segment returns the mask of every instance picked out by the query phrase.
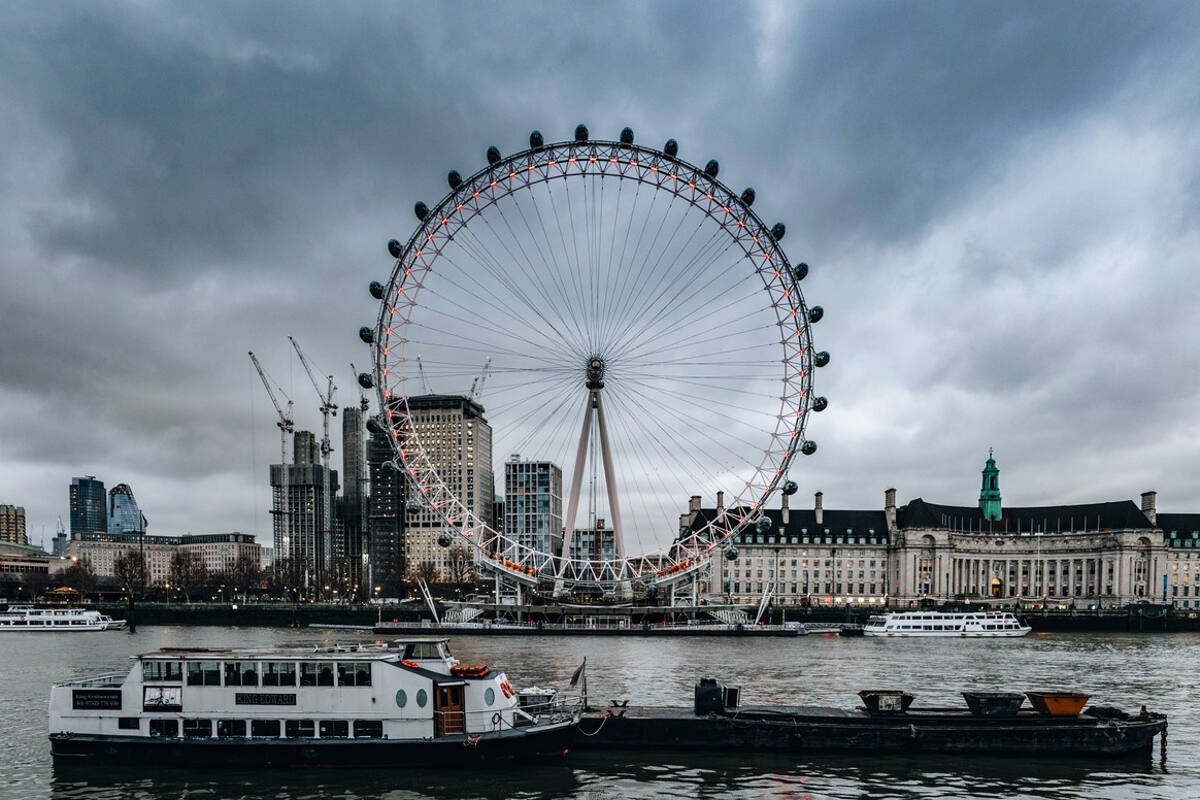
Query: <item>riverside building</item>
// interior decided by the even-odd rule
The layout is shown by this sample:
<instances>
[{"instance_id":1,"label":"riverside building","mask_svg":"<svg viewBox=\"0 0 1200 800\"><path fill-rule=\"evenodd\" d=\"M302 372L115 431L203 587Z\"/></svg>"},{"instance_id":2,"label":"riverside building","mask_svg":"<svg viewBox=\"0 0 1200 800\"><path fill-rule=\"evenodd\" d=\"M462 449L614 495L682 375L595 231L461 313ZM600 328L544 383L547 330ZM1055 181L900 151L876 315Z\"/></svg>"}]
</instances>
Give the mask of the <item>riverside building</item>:
<instances>
[{"instance_id":1,"label":"riverside building","mask_svg":"<svg viewBox=\"0 0 1200 800\"><path fill-rule=\"evenodd\" d=\"M0 504L0 542L22 545L28 544L25 507L6 504Z\"/></svg>"},{"instance_id":2,"label":"riverside building","mask_svg":"<svg viewBox=\"0 0 1200 800\"><path fill-rule=\"evenodd\" d=\"M505 464L505 500L503 506L503 531L520 544L542 553L557 553L561 551L563 526L562 495L562 472L560 466L548 461L524 461L514 454ZM505 554L512 559L518 554Z\"/></svg>"},{"instance_id":3,"label":"riverside building","mask_svg":"<svg viewBox=\"0 0 1200 800\"><path fill-rule=\"evenodd\" d=\"M895 489L886 489L881 510L825 510L821 492L815 495L812 509L788 508L794 498L784 497L780 508L764 512L773 524L765 533L752 528L737 536L738 558L728 559L725 548L715 548L711 578L703 590L716 599L753 604L769 591L780 605L918 605L922 600L1015 603L1081 607L1117 605L1140 601L1170 603L1184 609L1200 609L1196 584L1200 561L1200 514L1158 514L1155 491L1142 493L1139 505L1129 500L1054 506L1004 507L1000 493L998 468L990 455L984 468L979 502L974 506L936 504L917 498L897 507ZM700 497L692 497L687 514L681 515L681 531L724 511L719 495L716 507L703 509Z\"/></svg>"},{"instance_id":4,"label":"riverside building","mask_svg":"<svg viewBox=\"0 0 1200 800\"><path fill-rule=\"evenodd\" d=\"M210 574L228 574L239 559L246 559L256 566L261 566L261 548L253 535L237 532L213 534L153 535L141 533L127 534L95 532L82 534L68 542L66 560L54 562L54 572L66 569L71 563L86 558L97 577L115 577L115 564L118 557L132 550L143 553L147 564L147 585L162 585L168 581L171 561L176 552L190 552L195 554Z\"/></svg>"},{"instance_id":5,"label":"riverside building","mask_svg":"<svg viewBox=\"0 0 1200 800\"><path fill-rule=\"evenodd\" d=\"M425 395L408 397L408 407L415 433L436 471L454 496L460 498L476 517L489 525L493 524L494 482L492 464L492 430L485 418L483 407L466 397L453 395ZM403 537L403 559L409 571L420 569L423 564L431 564L438 580L450 580L449 548L437 544L438 535L445 530L445 523L436 511L420 506L410 509L406 504ZM406 502L420 500L415 497L406 497Z\"/></svg>"},{"instance_id":6,"label":"riverside building","mask_svg":"<svg viewBox=\"0 0 1200 800\"><path fill-rule=\"evenodd\" d=\"M293 464L270 464L270 480L273 492L273 508L284 512L274 514L273 539L277 570L283 563L288 571L285 581L311 596L323 585L332 555L331 531L327 526L338 488L336 471L326 469L320 462L320 453L314 433L307 431L296 431L293 440Z\"/></svg>"},{"instance_id":7,"label":"riverside building","mask_svg":"<svg viewBox=\"0 0 1200 800\"><path fill-rule=\"evenodd\" d=\"M74 477L69 488L69 503L70 531L73 537L78 533L87 532L107 532L107 497L104 484L93 476Z\"/></svg>"}]
</instances>

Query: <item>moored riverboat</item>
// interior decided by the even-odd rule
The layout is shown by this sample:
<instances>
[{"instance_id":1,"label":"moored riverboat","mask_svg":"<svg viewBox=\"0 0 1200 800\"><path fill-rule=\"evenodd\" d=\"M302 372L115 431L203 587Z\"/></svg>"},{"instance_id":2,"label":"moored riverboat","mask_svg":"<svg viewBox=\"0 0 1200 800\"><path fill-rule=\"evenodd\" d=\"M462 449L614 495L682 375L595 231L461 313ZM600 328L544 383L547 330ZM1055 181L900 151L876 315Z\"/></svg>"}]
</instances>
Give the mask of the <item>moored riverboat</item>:
<instances>
[{"instance_id":1,"label":"moored riverboat","mask_svg":"<svg viewBox=\"0 0 1200 800\"><path fill-rule=\"evenodd\" d=\"M97 611L78 608L38 608L31 606L10 606L6 611L0 612L0 631L15 632L85 632L124 629L126 620L115 620Z\"/></svg>"},{"instance_id":2,"label":"moored riverboat","mask_svg":"<svg viewBox=\"0 0 1200 800\"><path fill-rule=\"evenodd\" d=\"M1149 758L1157 735L1165 751L1166 716L1144 710L1133 715L1108 706L1092 706L1076 716L1021 709L1020 693L968 692L971 708L924 708L914 705L912 694L890 690L861 692L864 707L849 709L803 705L741 706L741 689L706 680L697 685L695 708L619 706L590 715L580 722L578 748L606 748L626 750L720 750L803 753L831 752L973 754L982 756L1060 759ZM1014 700L1015 704L979 703L979 699ZM1029 693L1062 696L1072 693Z\"/></svg>"},{"instance_id":3,"label":"moored riverboat","mask_svg":"<svg viewBox=\"0 0 1200 800\"><path fill-rule=\"evenodd\" d=\"M871 616L863 629L863 635L874 637L953 637L976 638L1007 638L1024 636L1032 630L1010 612L960 612L952 613L929 611L897 612Z\"/></svg>"},{"instance_id":4,"label":"moored riverboat","mask_svg":"<svg viewBox=\"0 0 1200 800\"><path fill-rule=\"evenodd\" d=\"M451 765L560 756L568 749L570 731L581 715L583 698L563 698L541 689L532 703L511 686L505 674L481 664L460 664L451 655L445 638L421 638L378 644L260 650L172 648L138 656L129 672L54 685L51 691L49 726L52 753L56 759L86 759L107 763L161 763L233 766L354 766Z\"/></svg>"}]
</instances>

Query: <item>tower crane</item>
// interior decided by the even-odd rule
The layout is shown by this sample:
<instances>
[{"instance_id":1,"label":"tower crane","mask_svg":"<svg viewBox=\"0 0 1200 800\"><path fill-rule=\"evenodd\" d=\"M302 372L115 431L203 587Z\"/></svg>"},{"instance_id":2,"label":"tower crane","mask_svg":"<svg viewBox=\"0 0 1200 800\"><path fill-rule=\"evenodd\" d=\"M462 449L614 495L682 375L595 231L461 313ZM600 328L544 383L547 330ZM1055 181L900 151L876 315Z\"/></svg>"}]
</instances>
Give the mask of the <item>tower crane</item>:
<instances>
[{"instance_id":1,"label":"tower crane","mask_svg":"<svg viewBox=\"0 0 1200 800\"><path fill-rule=\"evenodd\" d=\"M420 354L416 358L420 379L426 394L432 395L433 393L432 389L426 377Z\"/></svg>"},{"instance_id":2,"label":"tower crane","mask_svg":"<svg viewBox=\"0 0 1200 800\"><path fill-rule=\"evenodd\" d=\"M288 466L287 449L288 438L294 431L294 423L292 412L294 403L280 387L278 391L286 400L286 413L281 405L270 380L252 350L249 356L273 404L279 418L276 424L281 433L281 493L270 512L275 516L276 527L283 532L280 540L284 551L276 554L279 559L290 557L288 515Z\"/></svg>"},{"instance_id":3,"label":"tower crane","mask_svg":"<svg viewBox=\"0 0 1200 800\"><path fill-rule=\"evenodd\" d=\"M473 381L471 387L468 398L473 401L477 401L481 396L485 382L490 372L491 357L489 356L486 360L481 372Z\"/></svg>"}]
</instances>

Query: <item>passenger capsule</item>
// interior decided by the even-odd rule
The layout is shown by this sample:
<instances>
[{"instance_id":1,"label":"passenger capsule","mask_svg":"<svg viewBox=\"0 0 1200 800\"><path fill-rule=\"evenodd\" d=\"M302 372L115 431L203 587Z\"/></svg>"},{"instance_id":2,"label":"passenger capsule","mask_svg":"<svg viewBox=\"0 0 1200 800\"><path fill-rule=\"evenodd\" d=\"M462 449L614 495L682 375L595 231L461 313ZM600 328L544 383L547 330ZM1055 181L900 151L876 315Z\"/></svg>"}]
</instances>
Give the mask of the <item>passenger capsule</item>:
<instances>
[{"instance_id":1,"label":"passenger capsule","mask_svg":"<svg viewBox=\"0 0 1200 800\"><path fill-rule=\"evenodd\" d=\"M397 239L390 239L388 242L387 247L389 254L394 258L399 259L403 251L403 246Z\"/></svg>"},{"instance_id":2,"label":"passenger capsule","mask_svg":"<svg viewBox=\"0 0 1200 800\"><path fill-rule=\"evenodd\" d=\"M438 545L444 548L449 548L453 540L450 533L443 531L438 535L437 540Z\"/></svg>"},{"instance_id":3,"label":"passenger capsule","mask_svg":"<svg viewBox=\"0 0 1200 800\"><path fill-rule=\"evenodd\" d=\"M384 430L382 425L376 417L372 416L366 420L366 427L369 432L376 435L381 434Z\"/></svg>"},{"instance_id":4,"label":"passenger capsule","mask_svg":"<svg viewBox=\"0 0 1200 800\"><path fill-rule=\"evenodd\" d=\"M758 533L765 533L769 532L772 526L772 522L770 518L766 516L760 516L754 525Z\"/></svg>"},{"instance_id":5,"label":"passenger capsule","mask_svg":"<svg viewBox=\"0 0 1200 800\"><path fill-rule=\"evenodd\" d=\"M794 481L788 480L783 485L781 489L782 493L787 496L794 495L798 490L798 484Z\"/></svg>"},{"instance_id":6,"label":"passenger capsule","mask_svg":"<svg viewBox=\"0 0 1200 800\"><path fill-rule=\"evenodd\" d=\"M823 318L824 312L822 306L817 305L810 308L808 314L809 323L817 323Z\"/></svg>"},{"instance_id":7,"label":"passenger capsule","mask_svg":"<svg viewBox=\"0 0 1200 800\"><path fill-rule=\"evenodd\" d=\"M414 513L421 511L423 506L419 500L415 499L411 499L406 502L405 507L407 511ZM388 463L394 463L393 461Z\"/></svg>"},{"instance_id":8,"label":"passenger capsule","mask_svg":"<svg viewBox=\"0 0 1200 800\"><path fill-rule=\"evenodd\" d=\"M374 332L370 327L364 326L359 329L358 335L363 342L367 344L372 344L374 341Z\"/></svg>"},{"instance_id":9,"label":"passenger capsule","mask_svg":"<svg viewBox=\"0 0 1200 800\"><path fill-rule=\"evenodd\" d=\"M447 181L452 191L457 189L462 185L463 181L462 177L459 172L455 170L451 170L447 176Z\"/></svg>"},{"instance_id":10,"label":"passenger capsule","mask_svg":"<svg viewBox=\"0 0 1200 800\"><path fill-rule=\"evenodd\" d=\"M706 165L703 172L710 178L716 178L719 171L719 162L715 159L711 159Z\"/></svg>"},{"instance_id":11,"label":"passenger capsule","mask_svg":"<svg viewBox=\"0 0 1200 800\"><path fill-rule=\"evenodd\" d=\"M739 552L737 547L731 545L724 550L724 555L727 560L734 561L738 559Z\"/></svg>"},{"instance_id":12,"label":"passenger capsule","mask_svg":"<svg viewBox=\"0 0 1200 800\"><path fill-rule=\"evenodd\" d=\"M586 125L580 124L576 126L574 134L575 141L580 142L586 142L590 136Z\"/></svg>"},{"instance_id":13,"label":"passenger capsule","mask_svg":"<svg viewBox=\"0 0 1200 800\"><path fill-rule=\"evenodd\" d=\"M755 190L752 188L746 188L741 195L741 202L748 208L752 206L755 200L756 196Z\"/></svg>"},{"instance_id":14,"label":"passenger capsule","mask_svg":"<svg viewBox=\"0 0 1200 800\"><path fill-rule=\"evenodd\" d=\"M384 294L384 287L379 281L371 281L368 288L371 296L375 299L380 300Z\"/></svg>"},{"instance_id":15,"label":"passenger capsule","mask_svg":"<svg viewBox=\"0 0 1200 800\"><path fill-rule=\"evenodd\" d=\"M544 139L542 133L537 130L531 132L529 139L529 143L531 148L535 149L543 147L544 143Z\"/></svg>"},{"instance_id":16,"label":"passenger capsule","mask_svg":"<svg viewBox=\"0 0 1200 800\"><path fill-rule=\"evenodd\" d=\"M427 217L429 210L427 206L424 202L418 201L414 206L414 212L417 218L422 221Z\"/></svg>"},{"instance_id":17,"label":"passenger capsule","mask_svg":"<svg viewBox=\"0 0 1200 800\"><path fill-rule=\"evenodd\" d=\"M806 262L802 262L793 266L791 270L793 282L797 283L803 280L808 275L809 267Z\"/></svg>"},{"instance_id":18,"label":"passenger capsule","mask_svg":"<svg viewBox=\"0 0 1200 800\"><path fill-rule=\"evenodd\" d=\"M816 442L810 440L804 442L801 447L801 452L805 455L813 455L817 450L817 446Z\"/></svg>"},{"instance_id":19,"label":"passenger capsule","mask_svg":"<svg viewBox=\"0 0 1200 800\"><path fill-rule=\"evenodd\" d=\"M499 150L496 146L490 146L487 150L486 156L489 164L494 166L502 160L501 154Z\"/></svg>"},{"instance_id":20,"label":"passenger capsule","mask_svg":"<svg viewBox=\"0 0 1200 800\"><path fill-rule=\"evenodd\" d=\"M374 387L374 381L371 374L364 372L358 375L358 383L364 388L369 389Z\"/></svg>"},{"instance_id":21,"label":"passenger capsule","mask_svg":"<svg viewBox=\"0 0 1200 800\"><path fill-rule=\"evenodd\" d=\"M786 231L786 227L782 222L778 222L773 225L770 232L772 237L776 242L780 241L784 238Z\"/></svg>"},{"instance_id":22,"label":"passenger capsule","mask_svg":"<svg viewBox=\"0 0 1200 800\"><path fill-rule=\"evenodd\" d=\"M676 157L678 153L678 144L676 140L672 138L673 139L668 139L664 146L664 150L665 154L671 157Z\"/></svg>"},{"instance_id":23,"label":"passenger capsule","mask_svg":"<svg viewBox=\"0 0 1200 800\"><path fill-rule=\"evenodd\" d=\"M830 354L826 351L819 351L814 357L814 362L817 367L824 367L830 362Z\"/></svg>"},{"instance_id":24,"label":"passenger capsule","mask_svg":"<svg viewBox=\"0 0 1200 800\"><path fill-rule=\"evenodd\" d=\"M382 467L391 471L400 472L401 469L397 462L393 460L390 460L383 462Z\"/></svg>"},{"instance_id":25,"label":"passenger capsule","mask_svg":"<svg viewBox=\"0 0 1200 800\"><path fill-rule=\"evenodd\" d=\"M649 585L651 586L646 587L645 593L645 597L649 600L653 600L657 598L659 592L658 587L654 585Z\"/></svg>"},{"instance_id":26,"label":"passenger capsule","mask_svg":"<svg viewBox=\"0 0 1200 800\"><path fill-rule=\"evenodd\" d=\"M818 412L824 411L828 406L828 401L826 397L822 396L814 398L812 406L813 411Z\"/></svg>"},{"instance_id":27,"label":"passenger capsule","mask_svg":"<svg viewBox=\"0 0 1200 800\"><path fill-rule=\"evenodd\" d=\"M634 140L634 133L630 127L624 127L621 132L619 139L622 144L631 145Z\"/></svg>"}]
</instances>

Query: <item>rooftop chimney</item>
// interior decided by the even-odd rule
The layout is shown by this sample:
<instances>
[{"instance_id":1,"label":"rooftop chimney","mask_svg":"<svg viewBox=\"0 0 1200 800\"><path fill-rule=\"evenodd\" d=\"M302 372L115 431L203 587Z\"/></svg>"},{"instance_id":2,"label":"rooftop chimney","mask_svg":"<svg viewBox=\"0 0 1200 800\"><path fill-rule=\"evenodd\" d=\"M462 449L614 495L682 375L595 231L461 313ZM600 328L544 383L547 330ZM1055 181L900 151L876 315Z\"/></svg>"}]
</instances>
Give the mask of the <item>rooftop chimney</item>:
<instances>
[{"instance_id":1,"label":"rooftop chimney","mask_svg":"<svg viewBox=\"0 0 1200 800\"><path fill-rule=\"evenodd\" d=\"M897 523L896 512L896 489L890 488L885 490L885 507L884 507L886 523L890 531L896 530Z\"/></svg>"},{"instance_id":2,"label":"rooftop chimney","mask_svg":"<svg viewBox=\"0 0 1200 800\"><path fill-rule=\"evenodd\" d=\"M815 493L815 504L814 508L815 514L815 522L819 525L823 524L823 493L819 491Z\"/></svg>"},{"instance_id":3,"label":"rooftop chimney","mask_svg":"<svg viewBox=\"0 0 1200 800\"><path fill-rule=\"evenodd\" d=\"M724 510L724 491L718 491L716 497L716 511L719 513Z\"/></svg>"},{"instance_id":4,"label":"rooftop chimney","mask_svg":"<svg viewBox=\"0 0 1200 800\"><path fill-rule=\"evenodd\" d=\"M689 512L698 512L701 508L701 496L697 495L692 495L689 500Z\"/></svg>"},{"instance_id":5,"label":"rooftop chimney","mask_svg":"<svg viewBox=\"0 0 1200 800\"><path fill-rule=\"evenodd\" d=\"M1156 515L1156 491L1148 491L1141 494L1141 509L1152 525L1157 526Z\"/></svg>"},{"instance_id":6,"label":"rooftop chimney","mask_svg":"<svg viewBox=\"0 0 1200 800\"><path fill-rule=\"evenodd\" d=\"M781 493L781 522L785 527L788 523L789 525L790 517L789 496L787 494Z\"/></svg>"}]
</instances>

